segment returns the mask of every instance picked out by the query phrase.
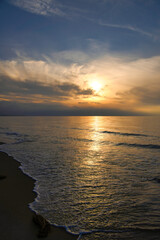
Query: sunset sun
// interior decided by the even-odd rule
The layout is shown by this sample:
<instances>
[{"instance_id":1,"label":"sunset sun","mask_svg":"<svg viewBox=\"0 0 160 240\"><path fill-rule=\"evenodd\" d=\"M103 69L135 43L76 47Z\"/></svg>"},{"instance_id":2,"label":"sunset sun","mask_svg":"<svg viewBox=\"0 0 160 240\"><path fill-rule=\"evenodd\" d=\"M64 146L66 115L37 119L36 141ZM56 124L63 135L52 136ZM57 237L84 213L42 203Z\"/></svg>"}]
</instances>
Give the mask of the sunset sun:
<instances>
[{"instance_id":1,"label":"sunset sun","mask_svg":"<svg viewBox=\"0 0 160 240\"><path fill-rule=\"evenodd\" d=\"M101 85L98 81L95 81L91 83L91 87L94 91L99 92L100 91L102 86Z\"/></svg>"}]
</instances>

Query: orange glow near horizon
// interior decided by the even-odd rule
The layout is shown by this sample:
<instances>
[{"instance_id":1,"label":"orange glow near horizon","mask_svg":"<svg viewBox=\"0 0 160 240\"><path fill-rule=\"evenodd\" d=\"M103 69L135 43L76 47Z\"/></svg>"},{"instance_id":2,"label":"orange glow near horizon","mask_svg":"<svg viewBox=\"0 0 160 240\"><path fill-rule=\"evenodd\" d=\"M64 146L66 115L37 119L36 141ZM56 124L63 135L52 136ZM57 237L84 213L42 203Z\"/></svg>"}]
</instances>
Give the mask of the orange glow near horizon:
<instances>
[{"instance_id":1,"label":"orange glow near horizon","mask_svg":"<svg viewBox=\"0 0 160 240\"><path fill-rule=\"evenodd\" d=\"M160 114L159 93L159 83L160 73L158 68L160 60L160 56L148 58L134 59L134 58L127 61L127 58L123 57L107 56L108 55L92 60L86 64L71 64L68 66L64 64L55 62L51 59L42 60L24 59L17 59L10 61L0 60L0 70L2 78L1 101L24 103L34 103L48 105L57 104L61 109L61 106L70 108L75 107L85 109L93 108L93 109L108 109L122 111L122 115L124 111L146 114ZM152 85L150 80L150 79L152 79Z\"/></svg>"}]
</instances>

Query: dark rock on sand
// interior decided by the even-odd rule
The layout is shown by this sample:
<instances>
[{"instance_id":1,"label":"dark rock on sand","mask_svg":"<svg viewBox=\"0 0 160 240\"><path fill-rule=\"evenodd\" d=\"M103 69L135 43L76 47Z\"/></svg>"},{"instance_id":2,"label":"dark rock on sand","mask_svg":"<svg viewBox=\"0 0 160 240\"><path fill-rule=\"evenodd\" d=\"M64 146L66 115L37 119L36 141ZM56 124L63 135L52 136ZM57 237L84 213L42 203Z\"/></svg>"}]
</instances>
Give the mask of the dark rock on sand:
<instances>
[{"instance_id":1,"label":"dark rock on sand","mask_svg":"<svg viewBox=\"0 0 160 240\"><path fill-rule=\"evenodd\" d=\"M0 175L0 180L2 180L6 178L6 176L2 175Z\"/></svg>"},{"instance_id":2,"label":"dark rock on sand","mask_svg":"<svg viewBox=\"0 0 160 240\"><path fill-rule=\"evenodd\" d=\"M40 238L47 237L49 232L50 232L51 228L51 226L49 222L43 217L40 215L35 213L33 217L33 220L36 225L38 225L39 229L38 235L36 235Z\"/></svg>"},{"instance_id":3,"label":"dark rock on sand","mask_svg":"<svg viewBox=\"0 0 160 240\"><path fill-rule=\"evenodd\" d=\"M0 142L0 145L6 144L4 142Z\"/></svg>"},{"instance_id":4,"label":"dark rock on sand","mask_svg":"<svg viewBox=\"0 0 160 240\"><path fill-rule=\"evenodd\" d=\"M154 177L156 178L151 179L154 181L158 183L160 183L160 178Z\"/></svg>"}]
</instances>

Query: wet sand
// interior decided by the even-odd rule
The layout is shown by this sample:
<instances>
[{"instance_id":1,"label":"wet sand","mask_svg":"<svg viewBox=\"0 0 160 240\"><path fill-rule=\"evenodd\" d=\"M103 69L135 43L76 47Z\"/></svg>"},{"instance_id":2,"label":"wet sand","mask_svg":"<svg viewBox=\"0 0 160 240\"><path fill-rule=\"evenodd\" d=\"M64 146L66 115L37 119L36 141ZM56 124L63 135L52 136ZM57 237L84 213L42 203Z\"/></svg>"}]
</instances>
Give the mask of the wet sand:
<instances>
[{"instance_id":1,"label":"wet sand","mask_svg":"<svg viewBox=\"0 0 160 240\"><path fill-rule=\"evenodd\" d=\"M37 225L33 221L33 217L34 213L28 207L29 203L33 202L37 194L33 192L33 190L35 181L31 178L23 173L19 168L20 164L15 160L11 157L6 154L7 153L0 152L0 238L4 240L35 240L39 239L37 235L39 230ZM70 234L65 231L65 229L51 226L51 230L46 238L43 239L50 240L69 240L76 239L79 237Z\"/></svg>"}]
</instances>

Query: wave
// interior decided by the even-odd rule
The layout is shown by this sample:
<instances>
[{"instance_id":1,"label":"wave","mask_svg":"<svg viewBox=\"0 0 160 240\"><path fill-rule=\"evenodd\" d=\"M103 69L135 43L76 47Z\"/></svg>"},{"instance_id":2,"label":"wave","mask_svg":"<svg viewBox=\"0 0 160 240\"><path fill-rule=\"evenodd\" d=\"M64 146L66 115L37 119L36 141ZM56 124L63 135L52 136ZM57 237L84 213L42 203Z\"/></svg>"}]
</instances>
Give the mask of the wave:
<instances>
[{"instance_id":1,"label":"wave","mask_svg":"<svg viewBox=\"0 0 160 240\"><path fill-rule=\"evenodd\" d=\"M134 233L143 232L148 233L146 232L150 233L153 233L154 232L159 234L160 233L160 229L153 229L137 228L123 228L121 229L110 229L104 230L106 229L100 229L88 231L80 232L79 236L77 240L80 240L83 236L84 235L88 235L96 233L107 233L105 234L114 233L112 234L117 233L128 233L126 232Z\"/></svg>"},{"instance_id":2,"label":"wave","mask_svg":"<svg viewBox=\"0 0 160 240\"><path fill-rule=\"evenodd\" d=\"M134 133L125 133L121 132L107 131L102 131L101 133L113 134L116 135L129 136L134 136L143 137L141 136L145 137L149 137L149 135Z\"/></svg>"},{"instance_id":3,"label":"wave","mask_svg":"<svg viewBox=\"0 0 160 240\"><path fill-rule=\"evenodd\" d=\"M70 128L70 129L74 130L78 130L87 131L85 130L89 131L89 129L82 128L74 127L75 128Z\"/></svg>"},{"instance_id":4,"label":"wave","mask_svg":"<svg viewBox=\"0 0 160 240\"><path fill-rule=\"evenodd\" d=\"M4 135L8 137L8 138L13 140L14 142L11 143L13 144L19 144L27 142L34 142L34 140L30 138L30 137L29 135L16 132L6 131L2 132L0 132L1 135ZM3 143L2 141L3 144L7 144L7 142Z\"/></svg>"},{"instance_id":5,"label":"wave","mask_svg":"<svg viewBox=\"0 0 160 240\"><path fill-rule=\"evenodd\" d=\"M0 130L6 130L10 128L7 127L0 127Z\"/></svg>"},{"instance_id":6,"label":"wave","mask_svg":"<svg viewBox=\"0 0 160 240\"><path fill-rule=\"evenodd\" d=\"M28 141L28 143L32 142L30 143L34 142L34 140L26 139L20 139L14 143L12 144L16 144L27 143Z\"/></svg>"},{"instance_id":7,"label":"wave","mask_svg":"<svg viewBox=\"0 0 160 240\"><path fill-rule=\"evenodd\" d=\"M14 132L7 132L4 134L11 136L19 136L21 134Z\"/></svg>"},{"instance_id":8,"label":"wave","mask_svg":"<svg viewBox=\"0 0 160 240\"><path fill-rule=\"evenodd\" d=\"M96 140L91 139L77 138L69 137L64 138L62 139L75 141L84 142L93 142Z\"/></svg>"},{"instance_id":9,"label":"wave","mask_svg":"<svg viewBox=\"0 0 160 240\"><path fill-rule=\"evenodd\" d=\"M160 149L160 145L152 144L139 144L133 143L135 144L127 143L117 143L116 146L121 146L136 147L140 148L153 149Z\"/></svg>"},{"instance_id":10,"label":"wave","mask_svg":"<svg viewBox=\"0 0 160 240\"><path fill-rule=\"evenodd\" d=\"M21 134L17 132L10 132L6 131L8 132L3 131L5 132L0 132L0 134L6 135L9 136L22 137L26 137L29 135L25 134Z\"/></svg>"}]
</instances>

